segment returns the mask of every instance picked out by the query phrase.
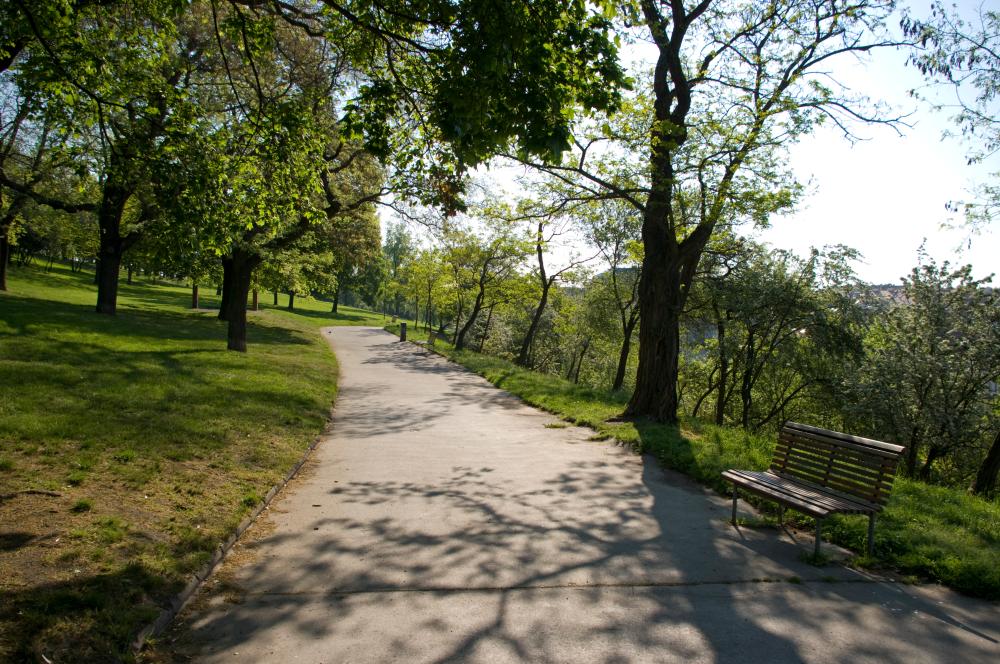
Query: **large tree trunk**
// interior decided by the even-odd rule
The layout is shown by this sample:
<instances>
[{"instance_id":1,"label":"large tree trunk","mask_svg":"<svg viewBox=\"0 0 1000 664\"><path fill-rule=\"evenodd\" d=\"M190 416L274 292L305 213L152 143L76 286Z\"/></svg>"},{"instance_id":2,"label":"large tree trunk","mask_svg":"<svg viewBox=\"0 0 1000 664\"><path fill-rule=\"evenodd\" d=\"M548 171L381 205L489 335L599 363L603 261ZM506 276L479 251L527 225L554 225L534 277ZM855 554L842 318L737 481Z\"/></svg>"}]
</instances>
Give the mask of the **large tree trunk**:
<instances>
[{"instance_id":1,"label":"large tree trunk","mask_svg":"<svg viewBox=\"0 0 1000 664\"><path fill-rule=\"evenodd\" d=\"M7 291L7 277L8 267L10 260L10 247L7 227L0 230L0 290Z\"/></svg>"},{"instance_id":2,"label":"large tree trunk","mask_svg":"<svg viewBox=\"0 0 1000 664\"><path fill-rule=\"evenodd\" d=\"M641 315L639 325L639 354L635 389L623 415L627 417L648 417L660 422L677 423L678 405L677 381L679 364L680 320L684 297L681 281L682 262L677 252L669 250L659 225L647 232L649 212L643 226L645 252L640 280L639 295Z\"/></svg>"},{"instance_id":3,"label":"large tree trunk","mask_svg":"<svg viewBox=\"0 0 1000 664\"><path fill-rule=\"evenodd\" d=\"M622 389L631 349L631 342L635 326L638 321L638 317L633 317L628 322L623 330L624 337L620 351L618 364L612 387L612 391L617 391Z\"/></svg>"},{"instance_id":4,"label":"large tree trunk","mask_svg":"<svg viewBox=\"0 0 1000 664\"><path fill-rule=\"evenodd\" d=\"M233 295L234 282L233 279L233 265L231 260L222 259L223 273L223 280L221 286L221 299L218 317L221 320L228 320L230 305Z\"/></svg>"},{"instance_id":5,"label":"large tree trunk","mask_svg":"<svg viewBox=\"0 0 1000 664\"><path fill-rule=\"evenodd\" d=\"M224 269L228 262L231 276L231 296L227 302L226 319L228 323L227 338L227 349L246 353L247 302L253 271L260 262L260 257L250 254L244 250L234 250L229 257L223 259Z\"/></svg>"},{"instance_id":6,"label":"large tree trunk","mask_svg":"<svg viewBox=\"0 0 1000 664\"><path fill-rule=\"evenodd\" d=\"M125 206L130 194L128 190L110 181L103 186L102 199L97 213L99 232L99 248L96 278L98 294L96 310L100 314L114 315L116 311L119 276L125 245L120 233L120 225Z\"/></svg>"},{"instance_id":7,"label":"large tree trunk","mask_svg":"<svg viewBox=\"0 0 1000 664\"><path fill-rule=\"evenodd\" d=\"M972 488L973 493L981 496L988 497L992 495L996 488L997 480L1000 473L1000 431L998 431L995 437L988 453L977 473L975 481Z\"/></svg>"}]
</instances>

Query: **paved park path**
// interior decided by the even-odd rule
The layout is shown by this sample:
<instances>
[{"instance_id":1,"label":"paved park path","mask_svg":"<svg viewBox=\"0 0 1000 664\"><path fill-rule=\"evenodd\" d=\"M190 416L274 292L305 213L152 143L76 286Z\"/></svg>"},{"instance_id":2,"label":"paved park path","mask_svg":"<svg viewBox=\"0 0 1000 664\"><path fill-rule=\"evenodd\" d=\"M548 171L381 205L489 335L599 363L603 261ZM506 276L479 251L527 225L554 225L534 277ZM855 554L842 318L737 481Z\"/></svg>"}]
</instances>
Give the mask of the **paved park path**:
<instances>
[{"instance_id":1,"label":"paved park path","mask_svg":"<svg viewBox=\"0 0 1000 664\"><path fill-rule=\"evenodd\" d=\"M813 567L799 561L810 545L773 530L736 530L727 523L729 502L608 442L589 441L589 429L545 427L556 421L453 364L376 329L341 327L324 330L339 359L342 373L332 429L319 446L306 473L289 484L262 524L248 561L228 568L229 591L201 600L184 622L177 652L203 662L570 662L574 663L677 662L1000 662L1000 607L937 588L894 585L839 566Z\"/></svg>"}]
</instances>

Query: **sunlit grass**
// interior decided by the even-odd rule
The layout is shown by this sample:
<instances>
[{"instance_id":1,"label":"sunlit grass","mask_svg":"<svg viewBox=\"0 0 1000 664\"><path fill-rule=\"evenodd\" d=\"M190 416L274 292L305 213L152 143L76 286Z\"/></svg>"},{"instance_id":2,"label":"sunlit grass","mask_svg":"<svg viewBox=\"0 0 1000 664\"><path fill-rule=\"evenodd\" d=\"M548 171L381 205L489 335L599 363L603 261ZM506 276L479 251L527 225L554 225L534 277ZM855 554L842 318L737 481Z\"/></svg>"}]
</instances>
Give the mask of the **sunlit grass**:
<instances>
[{"instance_id":1,"label":"sunlit grass","mask_svg":"<svg viewBox=\"0 0 1000 664\"><path fill-rule=\"evenodd\" d=\"M272 307L262 293L262 311L249 313L248 354L226 352L226 327L209 308L219 306L213 289L202 288L200 310L190 310L190 290L178 285L122 282L117 317L96 315L92 273L75 274L59 266L50 271L33 266L13 269L7 293L0 293L0 495L12 496L0 502L0 661L33 658L32 653L73 653L72 661L111 661L128 656L128 644L137 629L159 610L157 604L186 582L186 575L206 562L241 519L299 458L324 427L336 391L337 361L316 330L323 325L382 324L382 316L344 306L333 316L328 302L297 297L295 313Z\"/></svg>"}]
</instances>

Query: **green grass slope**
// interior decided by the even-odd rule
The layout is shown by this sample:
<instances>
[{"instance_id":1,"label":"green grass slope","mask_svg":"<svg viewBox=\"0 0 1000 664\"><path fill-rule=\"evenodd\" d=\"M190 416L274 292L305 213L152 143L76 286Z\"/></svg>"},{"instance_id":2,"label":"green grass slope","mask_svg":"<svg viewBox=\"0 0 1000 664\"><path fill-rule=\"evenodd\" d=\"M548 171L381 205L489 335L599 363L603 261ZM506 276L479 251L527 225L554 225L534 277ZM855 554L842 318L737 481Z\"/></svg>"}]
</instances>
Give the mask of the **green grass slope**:
<instances>
[{"instance_id":1,"label":"green grass slope","mask_svg":"<svg viewBox=\"0 0 1000 664\"><path fill-rule=\"evenodd\" d=\"M337 362L317 330L324 325L382 324L382 317L345 307L334 317L328 303L299 298L295 313L269 307L249 314L248 354L225 351L226 327L211 310L191 311L189 289L161 284L122 284L117 317L96 315L92 273L74 274L63 268L14 268L7 293L0 293L0 595L0 661L109 661L128 656L128 644L137 629L157 613L164 599L183 585L189 573L201 566L268 489L285 474L324 427L336 390ZM202 307L219 306L211 291L201 298Z\"/></svg>"}]
</instances>

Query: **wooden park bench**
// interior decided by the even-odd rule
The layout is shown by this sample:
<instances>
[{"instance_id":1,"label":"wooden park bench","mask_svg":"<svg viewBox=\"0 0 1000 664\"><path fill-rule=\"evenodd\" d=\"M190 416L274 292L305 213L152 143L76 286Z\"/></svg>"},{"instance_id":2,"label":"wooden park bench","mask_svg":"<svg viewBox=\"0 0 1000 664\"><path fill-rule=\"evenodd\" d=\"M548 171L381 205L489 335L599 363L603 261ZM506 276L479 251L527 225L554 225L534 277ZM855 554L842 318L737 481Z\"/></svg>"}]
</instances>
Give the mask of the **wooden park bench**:
<instances>
[{"instance_id":1,"label":"wooden park bench","mask_svg":"<svg viewBox=\"0 0 1000 664\"><path fill-rule=\"evenodd\" d=\"M897 464L904 447L792 422L786 422L781 429L771 465L767 471L727 470L721 476L733 484L732 523L736 525L738 489L778 502L781 519L785 506L815 518L816 529L814 553L819 555L822 520L832 513L867 514L869 518L867 545L868 554L873 555L873 540L876 516L889 497Z\"/></svg>"},{"instance_id":2,"label":"wooden park bench","mask_svg":"<svg viewBox=\"0 0 1000 664\"><path fill-rule=\"evenodd\" d=\"M435 342L439 340L448 343L451 341L451 336L432 330L430 330L428 337L427 345L430 349L435 347Z\"/></svg>"}]
</instances>

